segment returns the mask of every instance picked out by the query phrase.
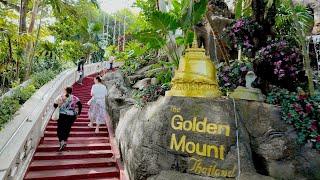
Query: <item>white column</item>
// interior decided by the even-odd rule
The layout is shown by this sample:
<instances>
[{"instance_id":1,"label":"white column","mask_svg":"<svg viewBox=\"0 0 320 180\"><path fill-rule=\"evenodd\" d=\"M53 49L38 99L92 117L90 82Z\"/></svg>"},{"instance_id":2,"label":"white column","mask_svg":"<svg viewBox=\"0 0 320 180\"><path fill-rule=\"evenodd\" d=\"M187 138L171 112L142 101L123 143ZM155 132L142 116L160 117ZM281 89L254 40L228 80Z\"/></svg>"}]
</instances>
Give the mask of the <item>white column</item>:
<instances>
[{"instance_id":1,"label":"white column","mask_svg":"<svg viewBox=\"0 0 320 180\"><path fill-rule=\"evenodd\" d=\"M118 50L120 50L120 45L119 38L121 35L121 25L119 20L118 27L118 39L117 37L118 41Z\"/></svg>"},{"instance_id":2,"label":"white column","mask_svg":"<svg viewBox=\"0 0 320 180\"><path fill-rule=\"evenodd\" d=\"M115 36L116 30L116 26L117 22L118 21L114 20L115 21L113 29L113 45L115 45L115 41L116 35Z\"/></svg>"},{"instance_id":3,"label":"white column","mask_svg":"<svg viewBox=\"0 0 320 180\"><path fill-rule=\"evenodd\" d=\"M107 21L107 30L106 28L107 32L106 35L107 33L107 39L106 37L107 41L106 39L107 43L108 46L109 41L108 36L109 38L109 16L108 14Z\"/></svg>"},{"instance_id":4,"label":"white column","mask_svg":"<svg viewBox=\"0 0 320 180\"><path fill-rule=\"evenodd\" d=\"M124 17L123 30L123 52L125 50L125 46L126 38L125 39L126 27L125 25L126 21L126 16Z\"/></svg>"}]
</instances>

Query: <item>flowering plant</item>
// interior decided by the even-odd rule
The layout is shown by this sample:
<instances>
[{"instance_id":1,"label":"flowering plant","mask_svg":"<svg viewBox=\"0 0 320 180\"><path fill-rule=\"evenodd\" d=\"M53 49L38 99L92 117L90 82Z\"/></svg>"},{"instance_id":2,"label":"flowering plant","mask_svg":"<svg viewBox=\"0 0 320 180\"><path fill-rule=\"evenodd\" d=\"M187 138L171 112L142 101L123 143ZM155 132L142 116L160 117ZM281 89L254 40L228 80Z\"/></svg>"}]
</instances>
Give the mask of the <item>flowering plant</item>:
<instances>
[{"instance_id":1,"label":"flowering plant","mask_svg":"<svg viewBox=\"0 0 320 180\"><path fill-rule=\"evenodd\" d=\"M270 93L268 95L267 102L280 105L282 106L281 113L282 119L288 123L294 126L294 127L298 133L298 143L312 142L312 143L316 149L320 150L320 96L311 97L303 92L297 93L289 92L288 90L280 89L275 89Z\"/></svg>"},{"instance_id":2,"label":"flowering plant","mask_svg":"<svg viewBox=\"0 0 320 180\"><path fill-rule=\"evenodd\" d=\"M296 90L297 86L301 85L300 83L304 80L303 65L303 60L302 55L300 51L297 47L291 45L285 41L272 42L265 47L261 48L257 53L255 59L255 64L256 66L255 71L258 77L259 77L274 85L291 90Z\"/></svg>"},{"instance_id":3,"label":"flowering plant","mask_svg":"<svg viewBox=\"0 0 320 180\"><path fill-rule=\"evenodd\" d=\"M218 76L219 80L219 85L222 89L223 93L226 93L226 91L230 91L235 89L238 86L245 86L245 77L248 71L252 70L252 64L249 62L243 62L235 61L231 63L230 66L222 66L219 68L219 72Z\"/></svg>"},{"instance_id":4,"label":"flowering plant","mask_svg":"<svg viewBox=\"0 0 320 180\"><path fill-rule=\"evenodd\" d=\"M254 35L262 28L258 23L251 19L245 18L244 18L233 21L230 26L226 28L223 36L227 38L233 47L236 48L242 47L244 51L244 52L248 52L252 51L253 46L254 42Z\"/></svg>"}]
</instances>

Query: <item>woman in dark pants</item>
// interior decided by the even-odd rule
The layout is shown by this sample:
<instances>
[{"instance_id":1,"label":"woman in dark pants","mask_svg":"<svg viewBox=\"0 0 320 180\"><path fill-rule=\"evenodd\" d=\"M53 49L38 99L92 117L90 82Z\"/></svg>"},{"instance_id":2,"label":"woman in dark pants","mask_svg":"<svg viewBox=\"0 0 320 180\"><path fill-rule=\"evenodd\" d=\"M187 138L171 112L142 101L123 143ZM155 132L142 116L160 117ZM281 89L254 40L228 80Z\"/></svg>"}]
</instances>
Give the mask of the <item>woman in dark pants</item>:
<instances>
[{"instance_id":1,"label":"woman in dark pants","mask_svg":"<svg viewBox=\"0 0 320 180\"><path fill-rule=\"evenodd\" d=\"M62 151L66 145L66 143L70 133L71 127L76 119L79 114L80 116L82 108L82 105L78 97L72 95L72 88L70 87L66 87L64 95L58 97L55 102L54 105L55 108L60 107L60 116L59 114L57 133L59 139L60 145L59 151Z\"/></svg>"}]
</instances>

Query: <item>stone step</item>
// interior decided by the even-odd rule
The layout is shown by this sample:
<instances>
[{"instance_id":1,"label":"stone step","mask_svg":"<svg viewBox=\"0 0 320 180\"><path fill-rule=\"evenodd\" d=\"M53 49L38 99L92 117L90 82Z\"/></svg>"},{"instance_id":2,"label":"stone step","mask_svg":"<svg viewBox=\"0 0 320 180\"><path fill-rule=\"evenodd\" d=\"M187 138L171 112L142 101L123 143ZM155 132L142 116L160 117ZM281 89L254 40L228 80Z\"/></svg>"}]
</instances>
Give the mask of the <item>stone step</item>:
<instances>
[{"instance_id":1,"label":"stone step","mask_svg":"<svg viewBox=\"0 0 320 180\"><path fill-rule=\"evenodd\" d=\"M82 179L100 177L119 177L120 175L119 170L115 167L96 167L94 168L87 168L67 169L57 169L53 170L35 171L30 171L25 178L27 180L49 180L70 179Z\"/></svg>"},{"instance_id":2,"label":"stone step","mask_svg":"<svg viewBox=\"0 0 320 180\"><path fill-rule=\"evenodd\" d=\"M94 143L90 144L67 144L67 145L64 150L67 151L73 151L90 150L111 150L111 145L108 143ZM59 145L57 144L40 144L37 149L36 151L39 152L49 152L56 151L59 149Z\"/></svg>"},{"instance_id":3,"label":"stone step","mask_svg":"<svg viewBox=\"0 0 320 180\"><path fill-rule=\"evenodd\" d=\"M62 169L81 168L100 167L115 167L116 163L114 159L112 158L94 158L96 159L90 158L86 158L88 159L75 159L71 160L66 159L48 160L38 160L34 161L30 164L29 169L31 171L49 170L56 169Z\"/></svg>"},{"instance_id":4,"label":"stone step","mask_svg":"<svg viewBox=\"0 0 320 180\"><path fill-rule=\"evenodd\" d=\"M87 126L72 126L71 128L71 132L76 131L86 132L95 131L95 128L91 128ZM47 126L46 131L57 131L57 126ZM107 131L107 127L103 126L105 127L99 127L99 130L102 131ZM87 121L88 123L90 122L88 121Z\"/></svg>"},{"instance_id":5,"label":"stone step","mask_svg":"<svg viewBox=\"0 0 320 180\"><path fill-rule=\"evenodd\" d=\"M108 143L110 142L108 137L69 137L67 143L70 144L83 144L100 143ZM59 142L57 137L45 137L43 140L42 144L58 144Z\"/></svg>"},{"instance_id":6,"label":"stone step","mask_svg":"<svg viewBox=\"0 0 320 180\"><path fill-rule=\"evenodd\" d=\"M36 152L34 156L34 160L45 160L64 159L73 159L92 158L108 158L113 157L113 152L110 150L89 150L85 151L71 151L53 152Z\"/></svg>"},{"instance_id":7,"label":"stone step","mask_svg":"<svg viewBox=\"0 0 320 180\"><path fill-rule=\"evenodd\" d=\"M103 132L103 131L98 133L92 132L70 132L70 137L99 137L97 136L102 137L108 137L108 132ZM45 131L44 136L45 137L55 137L57 136L57 132L55 131Z\"/></svg>"}]
</instances>

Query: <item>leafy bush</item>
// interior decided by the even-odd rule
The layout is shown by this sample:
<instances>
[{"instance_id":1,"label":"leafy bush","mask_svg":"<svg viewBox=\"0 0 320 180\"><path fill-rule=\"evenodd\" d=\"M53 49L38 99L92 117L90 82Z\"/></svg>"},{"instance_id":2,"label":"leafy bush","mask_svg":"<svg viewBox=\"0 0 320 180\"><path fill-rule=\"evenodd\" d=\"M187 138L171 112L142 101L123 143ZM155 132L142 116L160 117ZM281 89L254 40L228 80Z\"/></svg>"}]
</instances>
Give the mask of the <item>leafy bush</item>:
<instances>
[{"instance_id":1,"label":"leafy bush","mask_svg":"<svg viewBox=\"0 0 320 180\"><path fill-rule=\"evenodd\" d=\"M293 1L290 0L282 0L282 2L278 5L275 20L274 32L275 31L278 38L286 40L292 44L300 44L298 35L299 31L304 32L308 34L311 30L314 24L312 12L309 9L309 8L302 3L298 3L293 6L292 6L291 2Z\"/></svg>"},{"instance_id":2,"label":"leafy bush","mask_svg":"<svg viewBox=\"0 0 320 180\"><path fill-rule=\"evenodd\" d=\"M145 89L136 91L133 96L136 101L136 105L141 106L145 105L148 102L156 101L160 96L164 96L166 91L169 90L169 86L164 84L165 85L151 85Z\"/></svg>"},{"instance_id":3,"label":"leafy bush","mask_svg":"<svg viewBox=\"0 0 320 180\"><path fill-rule=\"evenodd\" d=\"M245 53L249 53L252 51L254 42L254 37L257 32L262 28L258 23L251 19L246 18L242 18L234 21L226 28L223 36L228 39L229 43L235 48L237 48L242 47Z\"/></svg>"},{"instance_id":4,"label":"leafy bush","mask_svg":"<svg viewBox=\"0 0 320 180\"><path fill-rule=\"evenodd\" d=\"M289 92L288 90L280 89L275 89L270 93L268 95L267 102L280 105L282 106L281 113L282 119L286 122L294 126L298 134L298 142L301 144L308 142L312 142L312 143L316 149L320 150L320 95L313 97L309 96L303 92L297 93Z\"/></svg>"},{"instance_id":5,"label":"leafy bush","mask_svg":"<svg viewBox=\"0 0 320 180\"><path fill-rule=\"evenodd\" d=\"M243 62L235 61L231 63L230 66L222 66L218 69L219 71L218 77L219 81L219 85L221 88L223 93L226 94L227 91L231 91L235 89L236 87L241 86L245 86L245 77L247 73L247 72L252 70L252 66L251 62Z\"/></svg>"},{"instance_id":6,"label":"leafy bush","mask_svg":"<svg viewBox=\"0 0 320 180\"><path fill-rule=\"evenodd\" d=\"M257 76L271 84L279 87L289 89L287 90L295 91L298 86L301 86L302 81L305 81L304 77L303 66L303 59L300 50L296 47L291 45L285 41L278 42L272 42L267 46L262 48L257 54L255 60L255 67L256 65L255 71Z\"/></svg>"},{"instance_id":7,"label":"leafy bush","mask_svg":"<svg viewBox=\"0 0 320 180\"><path fill-rule=\"evenodd\" d=\"M13 98L19 101L19 104L23 104L24 103L33 95L36 90L35 86L33 84L29 84L28 86L23 88L21 87L17 88L14 94Z\"/></svg>"},{"instance_id":8,"label":"leafy bush","mask_svg":"<svg viewBox=\"0 0 320 180\"><path fill-rule=\"evenodd\" d=\"M11 120L14 114L20 107L19 100L18 100L13 97L4 97L1 102L0 105L0 131L4 126L4 124Z\"/></svg>"},{"instance_id":9,"label":"leafy bush","mask_svg":"<svg viewBox=\"0 0 320 180\"><path fill-rule=\"evenodd\" d=\"M16 111L20 108L20 106L24 104L35 92L35 91L54 78L56 74L55 72L50 70L47 70L42 72L34 74L32 78L32 81L28 86L24 87L17 87L14 91L12 96L4 97L1 102L0 105L0 131L4 124L11 120Z\"/></svg>"},{"instance_id":10,"label":"leafy bush","mask_svg":"<svg viewBox=\"0 0 320 180\"><path fill-rule=\"evenodd\" d=\"M173 62L168 62L164 60L158 60L158 62L152 65L151 69L147 75L149 77L156 77L160 84L166 84L166 85L170 84L173 75L172 70L173 68L174 70L174 66L175 66ZM160 57L159 59L161 59Z\"/></svg>"},{"instance_id":11,"label":"leafy bush","mask_svg":"<svg viewBox=\"0 0 320 180\"><path fill-rule=\"evenodd\" d=\"M54 71L50 70L45 70L47 71L38 72L40 73L33 74L32 78L32 82L33 82L35 88L38 89L51 80L56 76L56 73Z\"/></svg>"}]
</instances>

